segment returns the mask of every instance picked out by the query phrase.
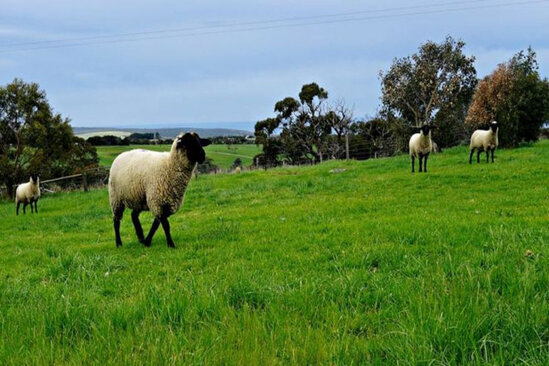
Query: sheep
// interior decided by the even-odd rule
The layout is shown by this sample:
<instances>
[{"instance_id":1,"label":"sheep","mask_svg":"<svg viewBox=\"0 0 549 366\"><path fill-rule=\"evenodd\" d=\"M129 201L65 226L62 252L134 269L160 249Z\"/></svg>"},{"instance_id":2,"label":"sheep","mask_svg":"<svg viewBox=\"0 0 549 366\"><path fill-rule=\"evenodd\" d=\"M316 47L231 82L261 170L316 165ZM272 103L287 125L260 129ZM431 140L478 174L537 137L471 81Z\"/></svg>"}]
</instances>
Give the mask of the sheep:
<instances>
[{"instance_id":1,"label":"sheep","mask_svg":"<svg viewBox=\"0 0 549 366\"><path fill-rule=\"evenodd\" d=\"M498 134L499 126L497 121L493 121L490 125L489 130L478 130L474 131L471 137L470 148L470 152L469 163L472 164L472 159L475 148L477 151L477 163L480 163L480 155L482 151L486 151L486 162L489 163L489 154L491 150L491 159L494 164L494 152L499 143L498 140Z\"/></svg>"},{"instance_id":2,"label":"sheep","mask_svg":"<svg viewBox=\"0 0 549 366\"><path fill-rule=\"evenodd\" d=\"M19 209L22 202L23 204L23 213L26 214L26 208L29 203L31 206L31 213L35 212L38 213L37 202L40 197L39 176L36 174L31 174L29 181L18 186L16 190L15 200L16 206L16 215L20 214L19 213Z\"/></svg>"},{"instance_id":3,"label":"sheep","mask_svg":"<svg viewBox=\"0 0 549 366\"><path fill-rule=\"evenodd\" d=\"M168 246L174 249L175 245L171 237L168 217L178 211L183 202L186 189L196 164L204 162L205 154L203 147L211 144L210 140L200 138L195 132L179 135L174 141L169 152L157 152L139 149L128 151L118 155L111 166L108 183L109 199L113 217L116 244L119 248L122 244L120 236L120 223L126 207L132 210L132 221L139 241L146 246L150 246L154 235L161 223L165 233ZM155 219L148 234L145 239L139 218L140 212L150 210Z\"/></svg>"},{"instance_id":4,"label":"sheep","mask_svg":"<svg viewBox=\"0 0 549 366\"><path fill-rule=\"evenodd\" d=\"M412 135L409 141L409 150L411 161L412 169L412 173L414 173L415 159L417 156L419 159L419 172L422 172L422 164L424 158L424 163L423 170L426 174L427 170L427 162L429 154L433 149L431 137L431 131L436 127L425 124L419 128L420 132Z\"/></svg>"},{"instance_id":5,"label":"sheep","mask_svg":"<svg viewBox=\"0 0 549 366\"><path fill-rule=\"evenodd\" d=\"M430 151L434 153L435 154L440 153L442 152L442 148L441 150L438 145L435 141L431 140L432 142L432 151Z\"/></svg>"}]
</instances>

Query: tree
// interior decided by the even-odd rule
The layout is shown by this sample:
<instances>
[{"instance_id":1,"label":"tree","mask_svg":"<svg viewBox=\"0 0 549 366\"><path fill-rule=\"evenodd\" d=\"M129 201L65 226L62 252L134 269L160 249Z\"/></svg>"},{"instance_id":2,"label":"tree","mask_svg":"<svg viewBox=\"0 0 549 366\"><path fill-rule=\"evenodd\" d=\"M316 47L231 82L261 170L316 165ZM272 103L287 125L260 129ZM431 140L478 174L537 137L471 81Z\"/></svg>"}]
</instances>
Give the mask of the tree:
<instances>
[{"instance_id":1,"label":"tree","mask_svg":"<svg viewBox=\"0 0 549 366\"><path fill-rule=\"evenodd\" d=\"M388 72L384 74L380 72L382 87L382 101L386 114L392 114L396 117L400 117L409 124L418 127L425 123L431 123L440 119L439 114L450 111L468 104L476 83L476 71L473 65L474 57L468 57L462 52L465 45L464 41L457 41L449 36L441 44L430 41L420 46L419 52L403 58L395 59Z\"/></svg>"},{"instance_id":2,"label":"tree","mask_svg":"<svg viewBox=\"0 0 549 366\"><path fill-rule=\"evenodd\" d=\"M549 82L545 79L541 79L539 75L535 52L530 48L525 52L521 51L512 57L508 62L501 64L489 75L479 82L467 114L466 123L471 129L484 128L493 120L500 122L499 141L502 146L514 146L523 141L537 141L542 123L548 118L549 110Z\"/></svg>"},{"instance_id":3,"label":"tree","mask_svg":"<svg viewBox=\"0 0 549 366\"><path fill-rule=\"evenodd\" d=\"M53 113L46 97L46 93L35 83L28 84L16 78L12 83L0 88L0 184L5 184L8 195L13 196L13 185L18 182L26 180L30 172L37 173L46 178L72 173L76 170L89 166L96 166L98 161L95 149L82 140L75 137L67 119L63 119L60 114Z\"/></svg>"}]
</instances>

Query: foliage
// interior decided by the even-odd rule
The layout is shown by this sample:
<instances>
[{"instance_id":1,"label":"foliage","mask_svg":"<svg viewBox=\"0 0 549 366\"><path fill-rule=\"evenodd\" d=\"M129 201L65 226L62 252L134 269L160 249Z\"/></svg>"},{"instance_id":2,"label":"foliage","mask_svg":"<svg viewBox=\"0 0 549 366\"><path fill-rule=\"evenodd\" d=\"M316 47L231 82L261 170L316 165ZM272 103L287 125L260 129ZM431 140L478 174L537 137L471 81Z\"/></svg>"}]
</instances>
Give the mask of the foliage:
<instances>
[{"instance_id":1,"label":"foliage","mask_svg":"<svg viewBox=\"0 0 549 366\"><path fill-rule=\"evenodd\" d=\"M515 146L522 141L537 141L542 124L549 118L549 81L545 79L540 79L535 53L530 47L525 54L522 50L515 55L507 63L501 64L489 75L480 82L477 88L467 115L466 123L473 129L484 128L493 120L500 122L499 138L501 146Z\"/></svg>"},{"instance_id":2,"label":"foliage","mask_svg":"<svg viewBox=\"0 0 549 366\"><path fill-rule=\"evenodd\" d=\"M549 140L524 147L497 151L497 164L469 166L467 147L453 148L431 158L432 170L428 175L410 175L408 156L364 161L330 161L310 167L288 167L237 175L208 175L191 181L182 209L169 219L177 250L167 249L161 228L148 249L137 241L129 212L122 222L123 248L115 249L107 190L46 195L39 201L40 214L15 216L13 202L0 203L0 365L58 364L245 365L371 364L494 365L549 365L549 243L547 179L549 166ZM146 231L152 223L151 214L144 211L140 217Z\"/></svg>"},{"instance_id":3,"label":"foliage","mask_svg":"<svg viewBox=\"0 0 549 366\"><path fill-rule=\"evenodd\" d=\"M22 181L26 181L31 172L40 174L44 179L71 174L97 165L98 159L94 148L83 140L74 136L68 120L53 112L47 100L45 91L39 89L39 85L35 83L28 84L16 78L12 83L0 88L0 184L5 184L9 196L13 195L13 185Z\"/></svg>"},{"instance_id":4,"label":"foliage","mask_svg":"<svg viewBox=\"0 0 549 366\"><path fill-rule=\"evenodd\" d=\"M263 153L262 160L269 166L277 166L280 154L289 164L300 164L306 162L322 162L325 158L334 157L342 157L343 149L342 135L349 130L352 123L352 110L341 101L337 102L334 108L327 105L328 92L317 84L313 82L302 86L298 99L287 97L275 103L274 110L277 116L257 122L255 128L256 143L263 145ZM336 132L337 139L331 139L332 131ZM280 135L275 135L276 131Z\"/></svg>"},{"instance_id":5,"label":"foliage","mask_svg":"<svg viewBox=\"0 0 549 366\"><path fill-rule=\"evenodd\" d=\"M457 144L465 134L465 127L463 123L466 110L477 82L473 56L468 56L463 53L464 42L455 40L449 36L443 42L437 43L430 41L420 46L419 51L409 56L394 60L389 70L385 73L381 72L383 113L387 119L397 119L406 123L411 126L419 126L425 123L434 123L440 127L435 136L441 146L451 146Z\"/></svg>"},{"instance_id":6,"label":"foliage","mask_svg":"<svg viewBox=\"0 0 549 366\"><path fill-rule=\"evenodd\" d=\"M121 138L117 136L110 135L107 135L103 136L95 136L89 137L86 141L92 145L95 146L106 146L129 145L130 141L127 137L123 138Z\"/></svg>"}]
</instances>

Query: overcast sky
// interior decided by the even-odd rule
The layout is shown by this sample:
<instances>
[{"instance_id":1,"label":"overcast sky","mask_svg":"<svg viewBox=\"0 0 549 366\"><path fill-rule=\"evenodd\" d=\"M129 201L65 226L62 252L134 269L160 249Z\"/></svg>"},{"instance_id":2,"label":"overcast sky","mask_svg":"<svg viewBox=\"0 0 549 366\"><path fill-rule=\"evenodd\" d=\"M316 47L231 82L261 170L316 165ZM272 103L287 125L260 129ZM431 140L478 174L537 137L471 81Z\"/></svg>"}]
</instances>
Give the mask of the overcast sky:
<instances>
[{"instance_id":1,"label":"overcast sky","mask_svg":"<svg viewBox=\"0 0 549 366\"><path fill-rule=\"evenodd\" d=\"M253 128L255 121L272 116L274 102L288 96L297 96L301 85L314 81L329 91L329 100L344 99L347 104L354 106L356 117L373 116L379 107L380 87L378 72L388 68L393 58L405 56L416 51L419 45L428 40L441 41L448 34L467 43L466 52L476 56L477 75L484 76L519 50L532 46L537 53L541 75L549 74L549 1L417 1L347 1L343 0L193 1L111 1L2 0L0 14L0 84L5 85L16 77L40 84L57 112L72 119L73 126L175 126ZM97 36L116 36L112 38L74 39ZM194 28L193 30L174 32L168 30ZM68 44L81 44L75 47L56 47ZM167 31L138 35L133 33ZM152 36L154 40L135 40ZM132 41L108 43L122 39ZM290 18L295 20L267 22Z\"/></svg>"}]
</instances>

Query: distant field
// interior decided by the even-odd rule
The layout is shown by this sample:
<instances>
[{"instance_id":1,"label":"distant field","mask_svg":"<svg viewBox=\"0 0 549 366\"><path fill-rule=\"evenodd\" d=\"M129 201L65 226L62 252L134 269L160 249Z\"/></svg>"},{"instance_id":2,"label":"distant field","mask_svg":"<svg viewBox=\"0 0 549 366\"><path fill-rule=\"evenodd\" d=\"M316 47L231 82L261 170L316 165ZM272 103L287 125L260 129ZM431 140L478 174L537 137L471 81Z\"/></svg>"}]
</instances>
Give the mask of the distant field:
<instances>
[{"instance_id":1,"label":"distant field","mask_svg":"<svg viewBox=\"0 0 549 366\"><path fill-rule=\"evenodd\" d=\"M468 164L468 147L452 148L429 158L429 174L411 174L408 156L362 161L329 161L315 166L281 168L230 174L207 175L191 180L183 208L170 219L176 250L167 248L161 227L149 249L142 246L137 239L127 210L121 228L123 247L116 249L106 189L45 195L39 203L40 214L15 217L13 201L0 204L0 365L196 365L470 365L549 365L549 140L516 149L496 151L496 164ZM153 221L150 213L140 215L146 231Z\"/></svg>"},{"instance_id":2,"label":"distant field","mask_svg":"<svg viewBox=\"0 0 549 366\"><path fill-rule=\"evenodd\" d=\"M126 137L132 134L130 133L132 132L124 131L102 131L100 132L91 132L87 133L77 134L77 136L87 140L88 138L96 136L104 136L108 135L115 136L122 138Z\"/></svg>"},{"instance_id":3,"label":"distant field","mask_svg":"<svg viewBox=\"0 0 549 366\"><path fill-rule=\"evenodd\" d=\"M243 165L246 166L251 165L253 157L262 151L261 148L254 144L236 145L230 145L220 144L207 146L205 149L207 157L211 158L215 164L224 169L228 169L233 163L236 158L241 158ZM171 145L131 145L129 146L98 146L97 150L100 160L100 164L107 167L111 165L116 156L120 154L121 152L133 149L147 149L157 151L169 151Z\"/></svg>"}]
</instances>

